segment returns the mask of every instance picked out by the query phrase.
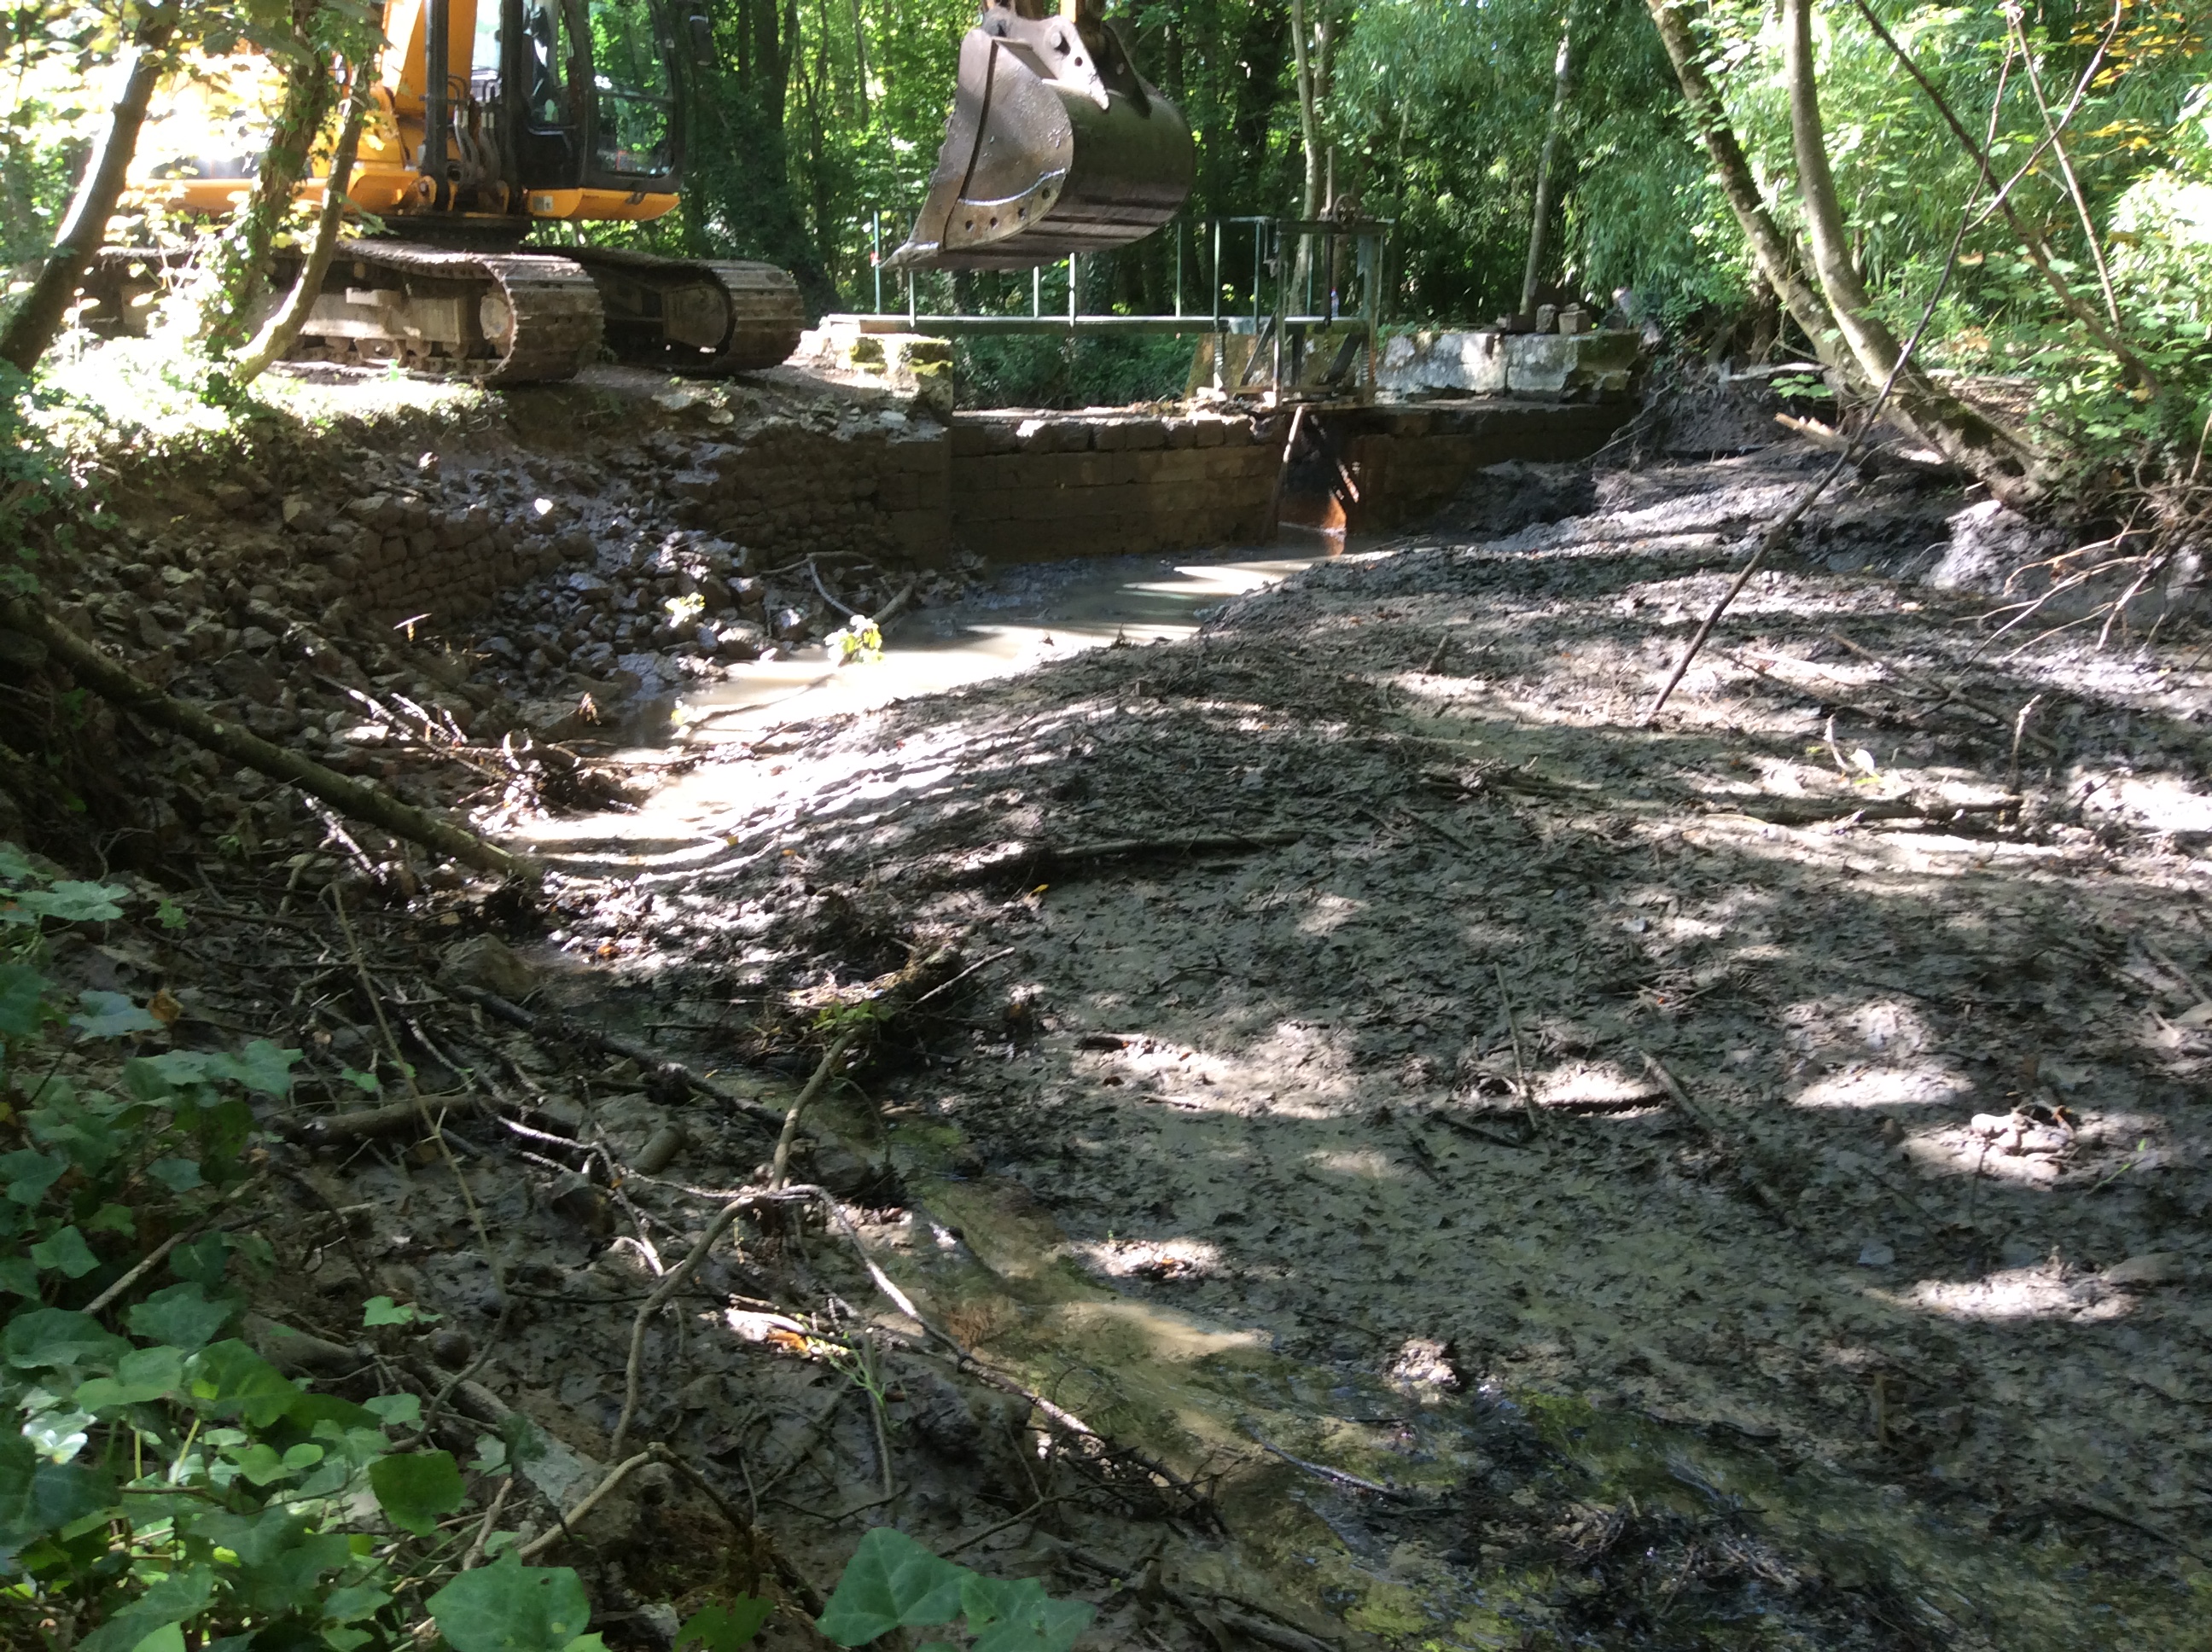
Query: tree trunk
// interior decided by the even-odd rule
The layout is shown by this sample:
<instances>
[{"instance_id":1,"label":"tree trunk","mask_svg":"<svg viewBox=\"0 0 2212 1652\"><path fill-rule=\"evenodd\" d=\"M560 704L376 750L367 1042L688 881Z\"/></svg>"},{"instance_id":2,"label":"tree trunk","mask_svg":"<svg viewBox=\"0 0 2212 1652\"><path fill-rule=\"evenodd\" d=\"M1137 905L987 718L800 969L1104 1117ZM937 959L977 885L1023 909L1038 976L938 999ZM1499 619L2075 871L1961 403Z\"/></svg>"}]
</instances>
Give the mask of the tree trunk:
<instances>
[{"instance_id":1,"label":"tree trunk","mask_svg":"<svg viewBox=\"0 0 2212 1652\"><path fill-rule=\"evenodd\" d=\"M1321 209L1321 161L1316 92L1306 0L1291 0L1291 28L1295 57L1295 76L1304 166L1304 182L1299 216L1310 219L1317 216Z\"/></svg>"},{"instance_id":2,"label":"tree trunk","mask_svg":"<svg viewBox=\"0 0 2212 1652\"><path fill-rule=\"evenodd\" d=\"M330 167L325 197L306 264L291 293L257 338L239 355L231 368L234 383L243 386L259 375L270 363L285 356L296 343L319 294L341 237L349 185L367 114L373 103L373 60L354 67L343 121Z\"/></svg>"},{"instance_id":3,"label":"tree trunk","mask_svg":"<svg viewBox=\"0 0 2212 1652\"><path fill-rule=\"evenodd\" d=\"M1540 158L1528 256L1518 311L1522 317L1532 316L1535 307L1535 296L1543 266L1555 181L1558 153L1571 82L1571 12L1564 18L1555 62L1554 90Z\"/></svg>"},{"instance_id":4,"label":"tree trunk","mask_svg":"<svg viewBox=\"0 0 2212 1652\"><path fill-rule=\"evenodd\" d=\"M1648 0L1649 9L1674 68L1692 119L1706 145L1725 197L1765 282L1802 331L1822 364L1855 378L1856 364L1843 342L1827 303L1807 280L1796 251L1770 214L1747 159L1731 127L1717 92L1707 77L1683 0Z\"/></svg>"},{"instance_id":5,"label":"tree trunk","mask_svg":"<svg viewBox=\"0 0 2212 1652\"><path fill-rule=\"evenodd\" d=\"M1979 479L1999 498L2014 504L2031 503L2045 491L2036 456L2021 440L1942 391L1904 357L1898 340L1877 315L1850 252L1845 227L1826 150L1818 100L1811 28L1812 0L1782 0L1784 71L1789 88L1792 137L1802 203L1817 273L1831 311L1864 376L1875 385L1891 384L1898 411L1919 436Z\"/></svg>"},{"instance_id":6,"label":"tree trunk","mask_svg":"<svg viewBox=\"0 0 2212 1652\"><path fill-rule=\"evenodd\" d=\"M264 291L274 239L291 206L335 88L329 63L313 43L311 29L322 0L295 0L292 9L293 56L286 70L284 97L251 196L217 241L200 301L198 330L203 349L211 355L229 355L247 339L252 313Z\"/></svg>"},{"instance_id":7,"label":"tree trunk","mask_svg":"<svg viewBox=\"0 0 2212 1652\"><path fill-rule=\"evenodd\" d=\"M152 96L167 66L167 50L178 21L178 0L164 0L144 15L134 33L122 90L112 110L109 126L88 161L84 175L50 253L33 286L0 331L0 357L27 374L52 345L112 217Z\"/></svg>"}]
</instances>

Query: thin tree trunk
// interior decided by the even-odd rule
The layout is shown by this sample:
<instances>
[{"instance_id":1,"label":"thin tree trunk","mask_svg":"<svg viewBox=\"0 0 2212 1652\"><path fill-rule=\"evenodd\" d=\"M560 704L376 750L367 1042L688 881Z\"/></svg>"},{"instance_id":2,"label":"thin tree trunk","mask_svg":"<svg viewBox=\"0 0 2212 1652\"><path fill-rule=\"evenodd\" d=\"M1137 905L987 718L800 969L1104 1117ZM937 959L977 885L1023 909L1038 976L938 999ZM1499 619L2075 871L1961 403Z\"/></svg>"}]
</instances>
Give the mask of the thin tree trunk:
<instances>
[{"instance_id":1,"label":"thin tree trunk","mask_svg":"<svg viewBox=\"0 0 2212 1652\"><path fill-rule=\"evenodd\" d=\"M1796 250L1771 216L1746 154L1733 131L1715 88L1708 79L1683 0L1648 0L1648 7L1674 69L1693 122L1707 148L1723 191L1766 282L1805 335L1822 364L1855 379L1857 365L1844 345L1827 303L1806 277Z\"/></svg>"},{"instance_id":2,"label":"thin tree trunk","mask_svg":"<svg viewBox=\"0 0 2212 1652\"><path fill-rule=\"evenodd\" d=\"M1940 389L1903 355L1897 338L1877 315L1852 257L1825 143L1818 100L1811 28L1812 0L1782 0L1784 71L1789 88L1792 137L1802 203L1818 276L1838 327L1867 380L1878 384L1893 381L1898 410L1919 435L1984 483L2000 498L2014 504L2030 503L2044 491L2035 454L2021 440Z\"/></svg>"},{"instance_id":3,"label":"thin tree trunk","mask_svg":"<svg viewBox=\"0 0 2212 1652\"><path fill-rule=\"evenodd\" d=\"M855 51L856 75L856 108L860 125L865 131L870 121L867 86L868 64L861 0L850 0Z\"/></svg>"},{"instance_id":4,"label":"thin tree trunk","mask_svg":"<svg viewBox=\"0 0 2212 1652\"><path fill-rule=\"evenodd\" d=\"M33 286L0 331L0 358L27 374L52 345L113 216L151 99L167 64L167 52L179 15L177 0L165 0L143 16L134 33L121 92L113 106L108 128L88 161L84 175L50 253Z\"/></svg>"},{"instance_id":5,"label":"thin tree trunk","mask_svg":"<svg viewBox=\"0 0 2212 1652\"><path fill-rule=\"evenodd\" d=\"M1294 46L1295 81L1304 160L1304 179L1299 217L1310 221L1317 217L1322 209L1321 154L1314 65L1305 0L1291 0L1291 29ZM1310 268L1311 237L1302 232L1297 237L1295 257L1291 268L1280 277L1290 282L1289 296L1283 307L1286 313L1297 313Z\"/></svg>"},{"instance_id":6,"label":"thin tree trunk","mask_svg":"<svg viewBox=\"0 0 2212 1652\"><path fill-rule=\"evenodd\" d=\"M343 121L329 170L325 196L304 269L286 301L258 336L236 358L232 367L233 382L242 386L259 375L270 363L285 356L296 343L318 296L340 240L349 185L367 114L373 103L372 69L363 63L353 68Z\"/></svg>"},{"instance_id":7,"label":"thin tree trunk","mask_svg":"<svg viewBox=\"0 0 2212 1652\"><path fill-rule=\"evenodd\" d=\"M283 100L251 196L217 241L199 305L198 331L203 349L214 355L228 355L246 342L252 313L263 295L276 234L291 207L334 89L331 67L312 41L311 28L322 0L295 0L292 9L293 58L287 70Z\"/></svg>"},{"instance_id":8,"label":"thin tree trunk","mask_svg":"<svg viewBox=\"0 0 2212 1652\"><path fill-rule=\"evenodd\" d=\"M1296 88L1304 163L1304 180L1300 216L1311 220L1320 212L1321 161L1315 81L1305 0L1291 0Z\"/></svg>"},{"instance_id":9,"label":"thin tree trunk","mask_svg":"<svg viewBox=\"0 0 2212 1652\"><path fill-rule=\"evenodd\" d=\"M1558 153L1571 82L1571 12L1564 19L1555 62L1554 90L1540 158L1528 256L1518 312L1524 318L1534 314L1536 292L1544 262L1553 194Z\"/></svg>"}]
</instances>

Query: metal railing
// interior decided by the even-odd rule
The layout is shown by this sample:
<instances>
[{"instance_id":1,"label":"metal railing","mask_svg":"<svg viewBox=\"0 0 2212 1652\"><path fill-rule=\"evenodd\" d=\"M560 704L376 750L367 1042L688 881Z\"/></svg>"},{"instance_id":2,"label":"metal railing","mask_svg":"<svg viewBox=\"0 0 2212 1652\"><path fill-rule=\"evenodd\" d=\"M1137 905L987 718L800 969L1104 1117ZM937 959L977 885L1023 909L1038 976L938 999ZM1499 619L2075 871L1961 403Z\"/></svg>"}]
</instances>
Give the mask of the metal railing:
<instances>
[{"instance_id":1,"label":"metal railing","mask_svg":"<svg viewBox=\"0 0 2212 1652\"><path fill-rule=\"evenodd\" d=\"M1067 306L1065 314L1045 312L1043 266L1033 268L1030 313L961 313L922 310L915 272L907 272L904 310L885 308L882 264L884 242L882 214L872 215L870 233L875 307L869 313L824 318L866 331L908 331L943 337L1020 335L1113 336L1249 333L1255 343L1234 385L1226 383L1225 346L1214 351L1215 388L1243 389L1264 343L1267 349L1269 387L1279 390L1299 372L1306 334L1325 331L1365 343L1370 357L1381 327L1388 221L1219 216L1203 221L1211 247L1210 302L1204 309L1186 307L1185 233L1176 225L1174 310L1166 315L1082 312L1079 255L1072 255L1054 266L1066 270ZM1239 232L1249 234L1252 257L1250 279L1239 295L1224 276ZM1356 307L1345 307L1346 288L1356 291Z\"/></svg>"}]
</instances>

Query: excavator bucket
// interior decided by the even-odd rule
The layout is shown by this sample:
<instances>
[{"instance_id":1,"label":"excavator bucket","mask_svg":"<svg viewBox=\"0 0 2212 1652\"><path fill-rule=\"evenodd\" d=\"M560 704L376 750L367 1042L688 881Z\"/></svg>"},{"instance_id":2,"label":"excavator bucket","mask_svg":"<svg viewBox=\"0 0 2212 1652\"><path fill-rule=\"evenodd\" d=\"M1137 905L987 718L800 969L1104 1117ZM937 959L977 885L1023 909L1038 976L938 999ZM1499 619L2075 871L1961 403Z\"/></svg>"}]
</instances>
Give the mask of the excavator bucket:
<instances>
[{"instance_id":1,"label":"excavator bucket","mask_svg":"<svg viewBox=\"0 0 2212 1652\"><path fill-rule=\"evenodd\" d=\"M953 110L924 204L908 240L885 260L886 269L1017 270L1133 243L1168 222L1186 200L1194 179L1194 150L1188 126L1175 105L1138 76L1117 32L1100 17L1098 0L1063 0L1060 15L1042 15L1039 0L988 0L980 21L963 39Z\"/></svg>"}]
</instances>

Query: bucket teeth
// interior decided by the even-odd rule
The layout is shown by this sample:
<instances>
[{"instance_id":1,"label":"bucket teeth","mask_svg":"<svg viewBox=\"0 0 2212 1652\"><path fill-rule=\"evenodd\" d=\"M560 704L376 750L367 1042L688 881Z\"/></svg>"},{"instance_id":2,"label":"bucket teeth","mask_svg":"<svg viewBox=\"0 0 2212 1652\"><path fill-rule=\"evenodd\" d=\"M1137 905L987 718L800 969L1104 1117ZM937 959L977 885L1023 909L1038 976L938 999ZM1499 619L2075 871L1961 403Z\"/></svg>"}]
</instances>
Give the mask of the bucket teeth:
<instances>
[{"instance_id":1,"label":"bucket teeth","mask_svg":"<svg viewBox=\"0 0 2212 1652\"><path fill-rule=\"evenodd\" d=\"M888 269L1016 270L1130 244L1169 222L1188 197L1194 179L1194 149L1188 125L1176 106L1138 76L1116 30L1089 15L1032 17L994 3L962 42L954 105L940 154L911 238L885 261Z\"/></svg>"}]
</instances>

